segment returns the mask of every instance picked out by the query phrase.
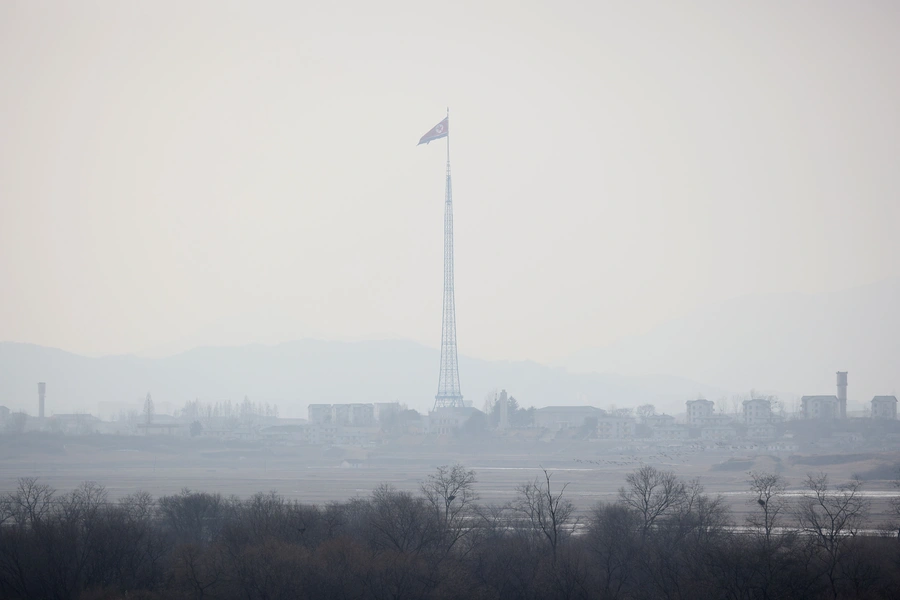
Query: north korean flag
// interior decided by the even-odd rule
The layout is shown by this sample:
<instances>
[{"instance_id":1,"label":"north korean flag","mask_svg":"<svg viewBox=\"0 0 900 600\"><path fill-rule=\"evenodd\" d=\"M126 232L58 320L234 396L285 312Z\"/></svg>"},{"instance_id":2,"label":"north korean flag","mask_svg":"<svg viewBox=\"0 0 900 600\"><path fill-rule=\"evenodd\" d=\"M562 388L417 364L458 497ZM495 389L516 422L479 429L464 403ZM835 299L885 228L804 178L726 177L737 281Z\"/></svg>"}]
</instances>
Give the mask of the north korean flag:
<instances>
[{"instance_id":1,"label":"north korean flag","mask_svg":"<svg viewBox=\"0 0 900 600\"><path fill-rule=\"evenodd\" d=\"M448 136L449 126L449 117L445 117L443 120L422 136L417 145L426 144L432 141L443 138Z\"/></svg>"}]
</instances>

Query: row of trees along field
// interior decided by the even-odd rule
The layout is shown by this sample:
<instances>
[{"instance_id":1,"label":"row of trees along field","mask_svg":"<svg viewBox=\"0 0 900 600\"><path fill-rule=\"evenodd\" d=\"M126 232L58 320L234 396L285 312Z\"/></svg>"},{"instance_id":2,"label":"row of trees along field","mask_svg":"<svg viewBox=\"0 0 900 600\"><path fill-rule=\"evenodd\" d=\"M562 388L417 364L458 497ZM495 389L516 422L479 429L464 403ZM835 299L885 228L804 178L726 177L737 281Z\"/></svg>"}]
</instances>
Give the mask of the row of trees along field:
<instances>
[{"instance_id":1,"label":"row of trees along field","mask_svg":"<svg viewBox=\"0 0 900 600\"><path fill-rule=\"evenodd\" d=\"M20 479L16 490L1 497L0 508L0 597L28 599L222 599L583 598L723 598L727 599L900 598L900 542L892 535L862 535L868 507L857 480L834 488L823 475L810 475L803 496L787 496L781 476L765 473L751 473L752 513L746 523L734 523L720 496L707 495L698 481L683 481L672 473L645 466L627 475L616 502L596 504L588 513L576 511L564 486L549 471L516 487L515 501L503 506L479 504L475 472L458 465L438 468L413 494L383 484L364 497L318 506L288 500L275 493L259 493L247 499L183 490L180 494L155 498L142 492L111 502L104 487L89 482L63 494L32 478Z\"/></svg>"}]
</instances>

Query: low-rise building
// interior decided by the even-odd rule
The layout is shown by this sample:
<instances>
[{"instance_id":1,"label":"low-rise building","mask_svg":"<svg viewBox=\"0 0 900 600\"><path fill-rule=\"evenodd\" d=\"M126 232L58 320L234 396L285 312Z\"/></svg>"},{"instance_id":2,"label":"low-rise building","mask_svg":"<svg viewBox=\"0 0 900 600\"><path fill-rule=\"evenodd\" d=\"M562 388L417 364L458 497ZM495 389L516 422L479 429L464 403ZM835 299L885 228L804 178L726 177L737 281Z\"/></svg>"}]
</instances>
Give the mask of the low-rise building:
<instances>
[{"instance_id":1,"label":"low-rise building","mask_svg":"<svg viewBox=\"0 0 900 600\"><path fill-rule=\"evenodd\" d=\"M651 439L660 440L686 440L689 436L689 429L685 426L673 425L667 426L657 426L652 428Z\"/></svg>"},{"instance_id":2,"label":"low-rise building","mask_svg":"<svg viewBox=\"0 0 900 600\"><path fill-rule=\"evenodd\" d=\"M743 401L743 411L744 423L749 426L753 425L770 423L772 420L771 401L764 399L755 398Z\"/></svg>"},{"instance_id":3,"label":"low-rise building","mask_svg":"<svg viewBox=\"0 0 900 600\"><path fill-rule=\"evenodd\" d=\"M377 422L379 423L393 419L401 412L401 406L399 402L380 402L378 403L374 403L374 416Z\"/></svg>"},{"instance_id":4,"label":"low-rise building","mask_svg":"<svg viewBox=\"0 0 900 600\"><path fill-rule=\"evenodd\" d=\"M189 433L189 426L175 422L155 422L153 423L140 423L136 425L136 429L140 434L147 435L164 435L168 436L177 435L185 435Z\"/></svg>"},{"instance_id":5,"label":"low-rise building","mask_svg":"<svg viewBox=\"0 0 900 600\"><path fill-rule=\"evenodd\" d=\"M804 419L832 419L840 417L840 405L837 395L817 395L815 396L805 396L801 397L801 414Z\"/></svg>"},{"instance_id":6,"label":"low-rise building","mask_svg":"<svg viewBox=\"0 0 900 600\"><path fill-rule=\"evenodd\" d=\"M755 440L772 440L776 438L777 432L775 425L771 423L761 423L757 424L749 425L747 429L747 438Z\"/></svg>"},{"instance_id":7,"label":"low-rise building","mask_svg":"<svg viewBox=\"0 0 900 600\"><path fill-rule=\"evenodd\" d=\"M431 433L435 433L439 435L444 435L451 434L461 427L475 414L484 414L474 407L459 407L455 408L447 407L445 408L439 408L429 413L428 428Z\"/></svg>"},{"instance_id":8,"label":"low-rise building","mask_svg":"<svg viewBox=\"0 0 900 600\"><path fill-rule=\"evenodd\" d=\"M310 404L308 407L308 419L310 424L323 424L332 422L332 404Z\"/></svg>"},{"instance_id":9,"label":"low-rise building","mask_svg":"<svg viewBox=\"0 0 900 600\"><path fill-rule=\"evenodd\" d=\"M585 420L591 418L598 420L607 414L601 409L591 406L552 406L540 408L535 410L534 421L535 426L555 430L576 427L580 427L585 424Z\"/></svg>"},{"instance_id":10,"label":"low-rise building","mask_svg":"<svg viewBox=\"0 0 900 600\"><path fill-rule=\"evenodd\" d=\"M334 434L333 444L340 445L356 445L361 446L376 441L380 433L380 429L373 427L338 427Z\"/></svg>"},{"instance_id":11,"label":"low-rise building","mask_svg":"<svg viewBox=\"0 0 900 600\"><path fill-rule=\"evenodd\" d=\"M597 435L599 439L633 439L635 432L635 419L628 417L617 417L603 416L598 419L597 424Z\"/></svg>"},{"instance_id":12,"label":"low-rise building","mask_svg":"<svg viewBox=\"0 0 900 600\"><path fill-rule=\"evenodd\" d=\"M55 414L50 417L49 421L50 429L64 433L83 435L90 434L95 432L101 419L86 413L75 413L73 414Z\"/></svg>"},{"instance_id":13,"label":"low-rise building","mask_svg":"<svg viewBox=\"0 0 900 600\"><path fill-rule=\"evenodd\" d=\"M732 417L726 414L719 413L708 416L702 417L697 420L696 426L701 427L720 427L730 425L733 421Z\"/></svg>"},{"instance_id":14,"label":"low-rise building","mask_svg":"<svg viewBox=\"0 0 900 600\"><path fill-rule=\"evenodd\" d=\"M734 439L737 435L736 429L730 425L720 425L722 426L705 427L700 430L700 435L701 439L710 441L717 440L727 440Z\"/></svg>"},{"instance_id":15,"label":"low-rise building","mask_svg":"<svg viewBox=\"0 0 900 600\"><path fill-rule=\"evenodd\" d=\"M648 426L655 429L658 428L670 428L674 426L675 422L675 417L667 414L662 414L658 415L653 415L644 418L644 423Z\"/></svg>"},{"instance_id":16,"label":"low-rise building","mask_svg":"<svg viewBox=\"0 0 900 600\"><path fill-rule=\"evenodd\" d=\"M714 416L715 410L715 406L714 402L704 399L699 399L695 400L690 400L686 402L687 421L690 426L701 426L701 421L710 417Z\"/></svg>"},{"instance_id":17,"label":"low-rise building","mask_svg":"<svg viewBox=\"0 0 900 600\"><path fill-rule=\"evenodd\" d=\"M341 403L337 404L310 404L307 409L310 424L332 424L346 426L368 427L375 423L375 405L371 403Z\"/></svg>"},{"instance_id":18,"label":"low-rise building","mask_svg":"<svg viewBox=\"0 0 900 600\"><path fill-rule=\"evenodd\" d=\"M336 425L348 425L352 422L351 419L352 409L350 404L334 404L332 407L332 423Z\"/></svg>"},{"instance_id":19,"label":"low-rise building","mask_svg":"<svg viewBox=\"0 0 900 600\"><path fill-rule=\"evenodd\" d=\"M349 405L349 424L358 427L371 427L375 422L374 404L369 403L353 403Z\"/></svg>"},{"instance_id":20,"label":"low-rise building","mask_svg":"<svg viewBox=\"0 0 900 600\"><path fill-rule=\"evenodd\" d=\"M897 419L897 405L898 401L895 396L874 396L871 402L871 413L873 418L884 419Z\"/></svg>"}]
</instances>

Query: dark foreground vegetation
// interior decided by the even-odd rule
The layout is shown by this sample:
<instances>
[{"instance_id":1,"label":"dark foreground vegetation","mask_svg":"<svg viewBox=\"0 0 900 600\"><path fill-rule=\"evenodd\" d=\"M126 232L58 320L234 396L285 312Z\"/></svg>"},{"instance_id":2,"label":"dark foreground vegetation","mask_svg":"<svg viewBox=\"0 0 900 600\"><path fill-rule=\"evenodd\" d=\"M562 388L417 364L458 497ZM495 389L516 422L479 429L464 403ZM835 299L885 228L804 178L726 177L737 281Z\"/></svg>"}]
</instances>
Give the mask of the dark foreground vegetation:
<instances>
[{"instance_id":1,"label":"dark foreground vegetation","mask_svg":"<svg viewBox=\"0 0 900 600\"><path fill-rule=\"evenodd\" d=\"M824 476L809 476L803 498L788 499L779 475L752 473L753 512L747 523L734 523L721 498L705 494L698 482L682 482L674 474L645 466L627 476L616 503L596 505L589 513L578 515L560 483L548 473L517 488L516 500L507 506L479 505L474 472L457 466L440 468L413 494L382 485L365 497L318 507L289 501L272 492L241 499L188 491L155 499L143 492L112 502L102 487L89 482L68 493L58 493L34 479L20 479L17 490L0 498L0 598L101 600L114 598L255 599L334 598L358 599L445 598L723 598L727 599L900 598L900 543L895 534L864 532L868 506L856 482L833 488Z\"/></svg>"}]
</instances>

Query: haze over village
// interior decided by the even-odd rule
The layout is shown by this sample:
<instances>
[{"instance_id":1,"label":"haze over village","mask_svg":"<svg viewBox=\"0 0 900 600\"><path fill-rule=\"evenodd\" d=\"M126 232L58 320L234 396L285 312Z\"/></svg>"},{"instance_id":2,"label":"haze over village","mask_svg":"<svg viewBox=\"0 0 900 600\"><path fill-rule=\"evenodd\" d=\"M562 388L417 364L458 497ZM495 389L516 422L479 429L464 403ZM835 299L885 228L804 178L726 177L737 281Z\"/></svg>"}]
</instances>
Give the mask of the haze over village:
<instances>
[{"instance_id":1,"label":"haze over village","mask_svg":"<svg viewBox=\"0 0 900 600\"><path fill-rule=\"evenodd\" d=\"M0 597L16 599L529 598L900 598L900 234L900 7L890 3L670 3L353 2L337 5L279 2L4 3L0 14Z\"/></svg>"}]
</instances>

